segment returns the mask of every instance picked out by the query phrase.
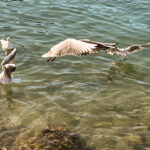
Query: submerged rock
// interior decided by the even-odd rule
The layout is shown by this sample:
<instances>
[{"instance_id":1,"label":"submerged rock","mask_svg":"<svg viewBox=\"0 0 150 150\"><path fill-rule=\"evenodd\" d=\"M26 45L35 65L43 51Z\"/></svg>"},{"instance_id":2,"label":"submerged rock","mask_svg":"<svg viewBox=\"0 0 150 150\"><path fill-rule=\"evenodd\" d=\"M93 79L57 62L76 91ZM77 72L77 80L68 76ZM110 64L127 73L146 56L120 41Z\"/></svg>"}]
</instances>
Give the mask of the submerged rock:
<instances>
[{"instance_id":1,"label":"submerged rock","mask_svg":"<svg viewBox=\"0 0 150 150\"><path fill-rule=\"evenodd\" d=\"M0 149L1 150L8 150L4 147L3 147L1 148Z\"/></svg>"},{"instance_id":2,"label":"submerged rock","mask_svg":"<svg viewBox=\"0 0 150 150\"><path fill-rule=\"evenodd\" d=\"M71 132L67 129L63 127L55 126L49 126L48 128L43 130L40 134L36 135L33 137L26 139L23 140L23 139L19 141L19 145L18 150L85 150L89 149L87 147L86 149L85 142L83 142L77 134Z\"/></svg>"}]
</instances>

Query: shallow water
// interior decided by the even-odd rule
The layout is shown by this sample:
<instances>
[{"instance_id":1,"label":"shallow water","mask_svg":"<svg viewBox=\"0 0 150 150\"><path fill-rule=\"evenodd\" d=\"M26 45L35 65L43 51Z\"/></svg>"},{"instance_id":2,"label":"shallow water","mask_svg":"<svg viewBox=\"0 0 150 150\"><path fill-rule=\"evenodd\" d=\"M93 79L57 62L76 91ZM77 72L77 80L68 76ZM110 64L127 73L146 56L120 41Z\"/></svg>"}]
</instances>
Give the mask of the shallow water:
<instances>
[{"instance_id":1,"label":"shallow water","mask_svg":"<svg viewBox=\"0 0 150 150\"><path fill-rule=\"evenodd\" d=\"M149 62L150 52L150 48L135 54L128 56L128 60L125 62L118 61L116 56L109 56L104 53L93 54L85 57L68 56L56 59L54 63L48 63L40 56L49 50L51 46L69 37L78 39L83 38L105 42L118 42L119 47L126 47L135 44L140 44L150 42L150 4L149 0L118 0L114 1L96 0L82 0L84 1L74 0L70 1L66 0L59 1L57 0L37 1L29 0L2 0L0 3L0 37L5 37L10 36L14 45L18 50L15 61L17 69L14 74L14 78L22 79L20 83L14 83L10 85L0 85L0 147L4 146L9 149L14 149L13 144L18 137L22 136L27 132L31 132L38 131L50 124L62 125L81 135L87 142L91 146L97 150L119 150L123 149L130 150L146 150L150 145L150 67ZM0 56L1 62L4 57L3 52L0 52Z\"/></svg>"}]
</instances>

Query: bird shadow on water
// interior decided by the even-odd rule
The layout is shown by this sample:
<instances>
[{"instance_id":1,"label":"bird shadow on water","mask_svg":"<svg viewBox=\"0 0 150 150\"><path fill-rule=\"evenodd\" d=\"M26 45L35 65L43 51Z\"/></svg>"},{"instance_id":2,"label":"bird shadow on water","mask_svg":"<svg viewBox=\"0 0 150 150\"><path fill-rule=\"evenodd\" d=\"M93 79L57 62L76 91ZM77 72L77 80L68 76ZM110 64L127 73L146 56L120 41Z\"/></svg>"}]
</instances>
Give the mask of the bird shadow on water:
<instances>
[{"instance_id":1,"label":"bird shadow on water","mask_svg":"<svg viewBox=\"0 0 150 150\"><path fill-rule=\"evenodd\" d=\"M120 77L125 78L135 79L142 76L142 75L139 70L139 68L135 65L128 62L123 62L117 61L119 62L111 62L108 70L106 76L106 80L110 83L114 81L115 78L116 80L116 77Z\"/></svg>"}]
</instances>

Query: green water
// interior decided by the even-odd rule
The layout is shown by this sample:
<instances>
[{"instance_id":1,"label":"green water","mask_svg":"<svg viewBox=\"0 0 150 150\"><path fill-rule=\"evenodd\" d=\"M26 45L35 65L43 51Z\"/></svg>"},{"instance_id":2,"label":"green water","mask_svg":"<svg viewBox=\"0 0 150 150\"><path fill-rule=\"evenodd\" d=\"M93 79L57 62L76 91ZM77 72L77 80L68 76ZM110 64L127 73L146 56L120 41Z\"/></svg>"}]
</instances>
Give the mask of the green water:
<instances>
[{"instance_id":1,"label":"green water","mask_svg":"<svg viewBox=\"0 0 150 150\"><path fill-rule=\"evenodd\" d=\"M148 150L150 147L150 56L150 48L135 54L128 56L127 62L118 62L116 56L111 56L104 53L94 54L82 57L68 56L56 59L53 63L48 63L40 56L49 50L51 46L69 37L79 39L83 38L105 42L119 42L118 47L126 47L135 44L140 44L150 42L150 4L149 0L107 0L81 0L64 0L60 1L56 0L45 0L41 1L37 0L2 0L0 3L0 37L5 37L10 36L14 45L18 50L15 61L17 68L13 78L21 79L21 83L14 83L10 85L0 85L0 148L3 147L14 150L13 144L18 137L22 136L28 132L37 132L44 128L49 124L62 125L80 134L82 138L86 140L87 144L97 150ZM0 60L4 59L4 54L1 50L0 55Z\"/></svg>"}]
</instances>

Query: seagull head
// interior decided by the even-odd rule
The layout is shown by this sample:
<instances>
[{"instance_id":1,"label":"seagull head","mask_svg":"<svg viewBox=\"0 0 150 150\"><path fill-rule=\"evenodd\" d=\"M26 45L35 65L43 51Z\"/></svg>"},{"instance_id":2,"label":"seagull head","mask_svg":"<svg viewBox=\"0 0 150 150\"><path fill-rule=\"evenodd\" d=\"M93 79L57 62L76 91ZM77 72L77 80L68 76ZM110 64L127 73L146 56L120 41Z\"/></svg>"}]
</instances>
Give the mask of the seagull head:
<instances>
[{"instance_id":1,"label":"seagull head","mask_svg":"<svg viewBox=\"0 0 150 150\"><path fill-rule=\"evenodd\" d=\"M127 58L127 54L126 49L122 49L122 56L125 61Z\"/></svg>"},{"instance_id":2,"label":"seagull head","mask_svg":"<svg viewBox=\"0 0 150 150\"><path fill-rule=\"evenodd\" d=\"M7 41L10 41L10 37L7 37Z\"/></svg>"}]
</instances>

